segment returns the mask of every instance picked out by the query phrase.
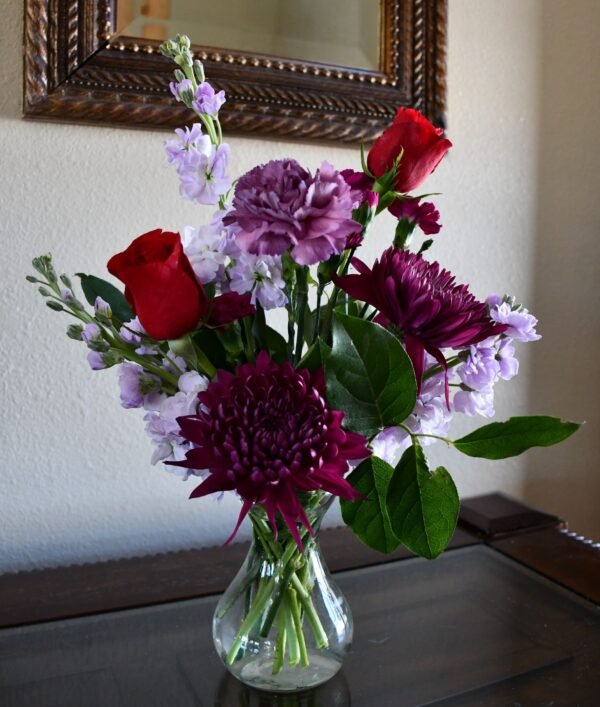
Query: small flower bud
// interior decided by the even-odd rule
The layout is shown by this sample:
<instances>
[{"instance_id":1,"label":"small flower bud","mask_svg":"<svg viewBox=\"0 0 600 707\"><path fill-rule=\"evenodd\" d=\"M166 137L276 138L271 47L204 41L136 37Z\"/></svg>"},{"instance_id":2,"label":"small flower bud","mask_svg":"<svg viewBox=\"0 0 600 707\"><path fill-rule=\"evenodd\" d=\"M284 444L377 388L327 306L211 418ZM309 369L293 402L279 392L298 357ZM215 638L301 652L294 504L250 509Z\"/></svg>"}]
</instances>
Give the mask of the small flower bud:
<instances>
[{"instance_id":1,"label":"small flower bud","mask_svg":"<svg viewBox=\"0 0 600 707\"><path fill-rule=\"evenodd\" d=\"M107 368L119 364L123 362L123 356L116 351L112 350L102 354L102 359L104 363Z\"/></svg>"},{"instance_id":2,"label":"small flower bud","mask_svg":"<svg viewBox=\"0 0 600 707\"><path fill-rule=\"evenodd\" d=\"M26 280L29 282L33 283L37 283L38 281L36 277L34 276L26 276Z\"/></svg>"},{"instance_id":3,"label":"small flower bud","mask_svg":"<svg viewBox=\"0 0 600 707\"><path fill-rule=\"evenodd\" d=\"M196 77L199 83L205 82L205 77L204 68L202 62L196 59L193 64L194 72Z\"/></svg>"},{"instance_id":4,"label":"small flower bud","mask_svg":"<svg viewBox=\"0 0 600 707\"><path fill-rule=\"evenodd\" d=\"M68 326L67 331L67 335L70 339L81 341L82 339L83 326L78 324L73 324Z\"/></svg>"},{"instance_id":5,"label":"small flower bud","mask_svg":"<svg viewBox=\"0 0 600 707\"><path fill-rule=\"evenodd\" d=\"M60 277L61 282L70 290L72 290L72 283L68 276L65 274L61 274Z\"/></svg>"},{"instance_id":6,"label":"small flower bud","mask_svg":"<svg viewBox=\"0 0 600 707\"><path fill-rule=\"evenodd\" d=\"M186 79L185 75L181 70L177 69L174 71L174 75L176 79L176 81L180 83L182 81Z\"/></svg>"},{"instance_id":7,"label":"small flower bud","mask_svg":"<svg viewBox=\"0 0 600 707\"><path fill-rule=\"evenodd\" d=\"M109 351L110 347L108 343L104 339L100 338L96 338L88 341L87 344L89 349L97 352L101 353Z\"/></svg>"},{"instance_id":8,"label":"small flower bud","mask_svg":"<svg viewBox=\"0 0 600 707\"><path fill-rule=\"evenodd\" d=\"M39 294L45 297L47 297L51 296L52 293L45 287L42 286L38 288L38 290Z\"/></svg>"},{"instance_id":9,"label":"small flower bud","mask_svg":"<svg viewBox=\"0 0 600 707\"><path fill-rule=\"evenodd\" d=\"M45 302L47 306L54 311L61 312L59 311L64 311L64 307L58 302L54 300L49 300Z\"/></svg>"},{"instance_id":10,"label":"small flower bud","mask_svg":"<svg viewBox=\"0 0 600 707\"><path fill-rule=\"evenodd\" d=\"M112 312L110 305L104 300L99 296L97 296L95 301L94 306L96 317L101 323L111 324Z\"/></svg>"},{"instance_id":11,"label":"small flower bud","mask_svg":"<svg viewBox=\"0 0 600 707\"><path fill-rule=\"evenodd\" d=\"M54 268L50 262L46 265L46 276L49 282L52 283L57 283L58 279L55 271Z\"/></svg>"}]
</instances>

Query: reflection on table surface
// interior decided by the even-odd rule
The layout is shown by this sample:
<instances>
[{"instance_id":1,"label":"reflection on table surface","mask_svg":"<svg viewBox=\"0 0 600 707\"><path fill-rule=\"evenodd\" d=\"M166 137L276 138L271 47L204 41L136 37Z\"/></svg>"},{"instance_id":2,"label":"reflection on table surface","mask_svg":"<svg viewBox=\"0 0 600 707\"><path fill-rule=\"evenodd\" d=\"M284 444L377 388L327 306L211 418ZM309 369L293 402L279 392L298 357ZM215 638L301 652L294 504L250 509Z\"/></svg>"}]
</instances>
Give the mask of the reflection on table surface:
<instances>
[{"instance_id":1,"label":"reflection on table surface","mask_svg":"<svg viewBox=\"0 0 600 707\"><path fill-rule=\"evenodd\" d=\"M251 690L227 675L213 649L209 630L216 597L205 598L0 631L0 706L5 707L71 707L171 705L175 707L268 707L343 707L393 707L426 704L512 704L504 701L468 701L467 695L503 694L516 681L531 681L537 686L565 680L577 666L577 655L598 641L597 616L590 604L481 545L449 551L435 562L413 559L339 573L336 578L349 600L355 618L355 643L342 671L329 683L299 695L272 695ZM587 669L592 671L594 662L587 658Z\"/></svg>"}]
</instances>

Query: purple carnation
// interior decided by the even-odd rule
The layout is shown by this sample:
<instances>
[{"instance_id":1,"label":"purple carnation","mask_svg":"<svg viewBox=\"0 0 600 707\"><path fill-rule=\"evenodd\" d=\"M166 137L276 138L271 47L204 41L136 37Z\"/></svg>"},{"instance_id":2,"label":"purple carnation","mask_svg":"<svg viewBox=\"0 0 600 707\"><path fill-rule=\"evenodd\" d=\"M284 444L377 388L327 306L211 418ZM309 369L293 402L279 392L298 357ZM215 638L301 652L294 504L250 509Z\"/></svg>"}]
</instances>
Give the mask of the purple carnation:
<instances>
[{"instance_id":1,"label":"purple carnation","mask_svg":"<svg viewBox=\"0 0 600 707\"><path fill-rule=\"evenodd\" d=\"M351 188L354 209L366 202L370 207L374 207L378 204L379 196L377 192L372 191L374 180L363 172L357 172L351 169L344 169L340 173Z\"/></svg>"},{"instance_id":2,"label":"purple carnation","mask_svg":"<svg viewBox=\"0 0 600 707\"><path fill-rule=\"evenodd\" d=\"M353 203L351 189L342 176L328 163L324 161L314 177L294 160L275 160L256 167L241 177L236 187L233 202L233 210L223 219L226 225L236 224L239 229L236 236L237 245L243 250L254 255L280 255L289 249L295 261L302 265L309 265L326 260L332 255L341 253L346 247L347 237L361 230L361 225L351 219Z\"/></svg>"},{"instance_id":3,"label":"purple carnation","mask_svg":"<svg viewBox=\"0 0 600 707\"><path fill-rule=\"evenodd\" d=\"M440 215L434 204L430 202L425 202L421 204L418 199L396 199L388 209L398 220L406 219L410 223L416 225L427 235L433 235L439 233L442 226L439 222Z\"/></svg>"}]
</instances>

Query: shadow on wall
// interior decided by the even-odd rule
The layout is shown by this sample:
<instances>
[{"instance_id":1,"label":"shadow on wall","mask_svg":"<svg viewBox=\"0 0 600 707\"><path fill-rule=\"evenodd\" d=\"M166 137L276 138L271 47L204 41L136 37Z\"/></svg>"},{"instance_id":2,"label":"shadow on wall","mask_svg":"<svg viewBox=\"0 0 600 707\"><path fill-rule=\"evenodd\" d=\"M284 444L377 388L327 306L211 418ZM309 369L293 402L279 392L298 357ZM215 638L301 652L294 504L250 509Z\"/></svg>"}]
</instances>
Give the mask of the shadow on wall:
<instances>
[{"instance_id":1,"label":"shadow on wall","mask_svg":"<svg viewBox=\"0 0 600 707\"><path fill-rule=\"evenodd\" d=\"M600 4L595 0L545 0L541 5L543 40L540 97L537 234L533 297L530 308L540 320L543 339L533 347L529 410L587 422L573 438L553 449L530 454L522 493L525 500L563 516L577 532L600 540L600 471L598 464L600 445L600 382L598 356L600 345L600 327L598 287L600 282L599 258L600 216L597 191L600 162L600 148L596 125L600 111L600 94L597 83L600 72L600 47L595 29L600 25Z\"/></svg>"}]
</instances>

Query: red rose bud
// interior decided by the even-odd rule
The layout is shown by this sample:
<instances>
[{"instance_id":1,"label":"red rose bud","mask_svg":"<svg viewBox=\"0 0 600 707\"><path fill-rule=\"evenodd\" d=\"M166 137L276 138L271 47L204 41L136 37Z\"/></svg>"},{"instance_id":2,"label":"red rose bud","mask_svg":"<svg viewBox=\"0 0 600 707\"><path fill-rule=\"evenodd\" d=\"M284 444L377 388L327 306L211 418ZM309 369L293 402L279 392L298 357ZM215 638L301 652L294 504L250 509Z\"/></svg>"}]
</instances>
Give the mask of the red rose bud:
<instances>
[{"instance_id":1,"label":"red rose bud","mask_svg":"<svg viewBox=\"0 0 600 707\"><path fill-rule=\"evenodd\" d=\"M108 270L126 285L125 295L148 335L156 340L178 339L196 327L208 310L208 303L203 289L196 277L185 253L178 233L164 232L158 229L142 235L135 239L126 250L113 256L107 264Z\"/></svg>"},{"instance_id":2,"label":"red rose bud","mask_svg":"<svg viewBox=\"0 0 600 707\"><path fill-rule=\"evenodd\" d=\"M433 172L452 144L448 139L442 137L442 130L437 128L416 110L399 108L393 123L375 142L368 154L367 163L369 169L377 179L393 168L395 160L401 155L399 167L396 175L395 190L401 193L407 193L417 188Z\"/></svg>"}]
</instances>

